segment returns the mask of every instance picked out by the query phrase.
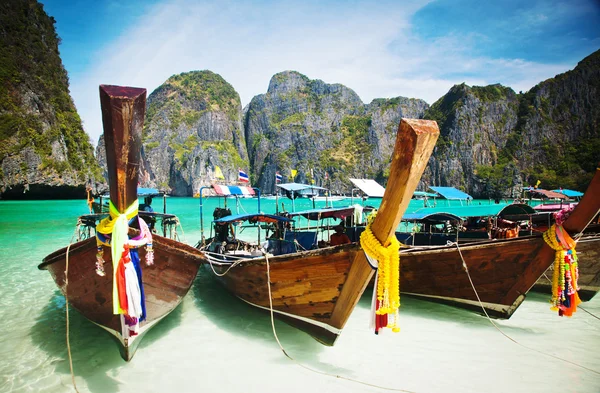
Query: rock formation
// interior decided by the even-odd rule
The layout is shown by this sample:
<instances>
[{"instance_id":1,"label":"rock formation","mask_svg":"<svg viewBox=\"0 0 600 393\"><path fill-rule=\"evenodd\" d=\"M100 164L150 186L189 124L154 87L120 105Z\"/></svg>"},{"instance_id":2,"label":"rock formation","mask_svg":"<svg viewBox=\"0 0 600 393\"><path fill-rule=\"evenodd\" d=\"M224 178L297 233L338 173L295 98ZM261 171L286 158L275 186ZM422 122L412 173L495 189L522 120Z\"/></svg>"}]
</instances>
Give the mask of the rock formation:
<instances>
[{"instance_id":1,"label":"rock formation","mask_svg":"<svg viewBox=\"0 0 600 393\"><path fill-rule=\"evenodd\" d=\"M68 78L60 58L58 48L59 39L54 28L55 20L44 12L42 5L33 0L25 1L10 1L0 3L0 196L5 199L84 198L87 181L94 185L101 176L88 135L84 131L68 90Z\"/></svg>"},{"instance_id":2,"label":"rock formation","mask_svg":"<svg viewBox=\"0 0 600 393\"><path fill-rule=\"evenodd\" d=\"M354 91L340 84L327 84L320 80L312 80L296 71L287 71L273 75L266 94L255 96L249 104L245 120L245 133L253 182L265 192L275 192L275 174L278 170L284 177L284 182L300 182L325 186L333 191L346 192L350 190L349 177L369 177L384 178L386 166L393 148L390 144L391 135L395 133L400 117L421 117L428 105L423 101L399 97L389 100L379 99L365 106ZM291 176L291 169L299 171L294 180ZM329 181L325 181L325 173L328 174Z\"/></svg>"},{"instance_id":3,"label":"rock formation","mask_svg":"<svg viewBox=\"0 0 600 393\"><path fill-rule=\"evenodd\" d=\"M174 196L190 196L199 190L200 186L209 184L214 177L215 166L219 166L228 181L237 181L238 168L247 168L248 161L242 124L242 110L239 96L232 86L219 75L209 71L194 71L173 76L162 85L150 94L144 129L144 159L147 164L147 176L142 181L142 185L169 191Z\"/></svg>"}]
</instances>

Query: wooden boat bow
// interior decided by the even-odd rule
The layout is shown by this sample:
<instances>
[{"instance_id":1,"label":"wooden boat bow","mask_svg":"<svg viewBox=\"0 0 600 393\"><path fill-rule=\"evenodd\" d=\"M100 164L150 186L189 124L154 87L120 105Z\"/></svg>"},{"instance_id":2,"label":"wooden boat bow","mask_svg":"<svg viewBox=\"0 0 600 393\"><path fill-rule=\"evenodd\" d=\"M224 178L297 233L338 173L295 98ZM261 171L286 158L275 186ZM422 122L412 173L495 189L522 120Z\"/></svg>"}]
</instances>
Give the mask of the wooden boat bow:
<instances>
[{"instance_id":1,"label":"wooden boat bow","mask_svg":"<svg viewBox=\"0 0 600 393\"><path fill-rule=\"evenodd\" d=\"M372 226L372 232L383 246L387 246L389 237L395 236L395 232L416 188L439 136L439 129L435 121L412 119L402 119L398 131L390 171L388 182L381 204ZM344 286L331 317L331 325L342 329L374 272L363 251L356 254L355 259L348 274L348 281ZM356 286L363 286L360 290L356 292Z\"/></svg>"},{"instance_id":2,"label":"wooden boat bow","mask_svg":"<svg viewBox=\"0 0 600 393\"><path fill-rule=\"evenodd\" d=\"M188 245L157 235L150 237L147 231L143 239L136 239L136 243L127 245L133 253L137 247L135 258L147 261L141 274L142 266L133 267L140 270L141 276L136 274L135 279L141 280L145 295L141 295L140 307L145 307L145 319L134 309L134 316L127 315L128 320L120 313L115 312L113 254L121 255L121 249L117 248L109 252L105 242L98 246L96 238L89 238L56 251L45 258L39 269L48 270L70 304L88 319L111 333L118 341L122 357L127 361L131 360L143 335L178 306L190 288L200 265L206 260L203 253ZM96 226L96 231L107 236L111 235L111 246L117 244L117 238L125 239L128 231L137 235L142 231L143 222L137 217L137 192L140 164L143 124L146 106L146 89L140 88L100 85L100 93L111 202L118 214L112 209L110 219L99 224L106 231L111 221L115 226L127 218L124 228L122 224L119 232L101 232L100 227ZM126 227L129 219L133 219L132 226L140 225L140 229ZM119 262L121 267L128 263L131 268L134 259L128 262Z\"/></svg>"}]
</instances>

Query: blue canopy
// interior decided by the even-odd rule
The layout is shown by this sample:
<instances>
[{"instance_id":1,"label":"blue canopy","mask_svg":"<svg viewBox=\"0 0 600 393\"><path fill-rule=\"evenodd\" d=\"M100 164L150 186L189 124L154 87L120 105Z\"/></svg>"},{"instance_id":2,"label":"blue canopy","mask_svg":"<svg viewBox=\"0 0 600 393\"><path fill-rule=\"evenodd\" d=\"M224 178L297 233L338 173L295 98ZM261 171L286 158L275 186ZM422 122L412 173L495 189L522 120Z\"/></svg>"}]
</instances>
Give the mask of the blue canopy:
<instances>
[{"instance_id":1,"label":"blue canopy","mask_svg":"<svg viewBox=\"0 0 600 393\"><path fill-rule=\"evenodd\" d=\"M256 213L254 214L244 214L230 215L216 220L213 222L220 224L224 224L229 223L246 221L255 222L266 222L270 223L279 222L289 222L294 220L285 217L273 215Z\"/></svg>"},{"instance_id":2,"label":"blue canopy","mask_svg":"<svg viewBox=\"0 0 600 393\"><path fill-rule=\"evenodd\" d=\"M439 197L439 195L435 193L430 193L422 191L414 191L413 196L420 197Z\"/></svg>"},{"instance_id":3,"label":"blue canopy","mask_svg":"<svg viewBox=\"0 0 600 393\"><path fill-rule=\"evenodd\" d=\"M473 197L453 187L448 187L430 186L429 188L441 195L443 197L450 200L460 200L473 199Z\"/></svg>"},{"instance_id":4,"label":"blue canopy","mask_svg":"<svg viewBox=\"0 0 600 393\"><path fill-rule=\"evenodd\" d=\"M454 214L446 212L440 212L424 211L422 212L417 212L405 214L402 218L403 221L413 221L434 222L457 221L462 221L462 218Z\"/></svg>"},{"instance_id":5,"label":"blue canopy","mask_svg":"<svg viewBox=\"0 0 600 393\"><path fill-rule=\"evenodd\" d=\"M325 188L317 186L298 183L284 183L282 184L277 184L277 187L281 188L288 191L293 191L312 190L328 190Z\"/></svg>"},{"instance_id":6,"label":"blue canopy","mask_svg":"<svg viewBox=\"0 0 600 393\"><path fill-rule=\"evenodd\" d=\"M560 193L570 198L581 197L585 194L578 191L567 189L556 189L551 191L555 192Z\"/></svg>"},{"instance_id":7,"label":"blue canopy","mask_svg":"<svg viewBox=\"0 0 600 393\"><path fill-rule=\"evenodd\" d=\"M343 219L353 214L354 214L354 207L347 207L343 208L328 208L314 209L296 212L289 213L289 217L301 216L306 218L310 220L314 220L330 218L334 218Z\"/></svg>"},{"instance_id":8,"label":"blue canopy","mask_svg":"<svg viewBox=\"0 0 600 393\"><path fill-rule=\"evenodd\" d=\"M493 204L489 205L477 205L449 207L421 208L411 214L418 214L424 216L439 214L450 214L465 219L471 217L480 217L499 216L501 217L511 215L529 215L536 214L536 211L530 206L526 204ZM402 219L405 220L409 220L405 217L411 217L410 214L405 214Z\"/></svg>"}]
</instances>

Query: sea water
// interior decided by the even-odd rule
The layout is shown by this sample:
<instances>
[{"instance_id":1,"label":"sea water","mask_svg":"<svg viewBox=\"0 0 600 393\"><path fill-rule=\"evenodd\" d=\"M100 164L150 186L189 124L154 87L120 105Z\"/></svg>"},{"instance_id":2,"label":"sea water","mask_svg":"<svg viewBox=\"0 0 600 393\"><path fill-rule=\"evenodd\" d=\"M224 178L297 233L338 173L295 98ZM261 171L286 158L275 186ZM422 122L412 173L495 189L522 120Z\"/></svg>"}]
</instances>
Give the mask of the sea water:
<instances>
[{"instance_id":1,"label":"sea water","mask_svg":"<svg viewBox=\"0 0 600 393\"><path fill-rule=\"evenodd\" d=\"M379 387L414 392L600 392L600 295L585 304L572 318L561 318L549 309L549 294L530 293L510 320L495 321L500 331L486 318L464 310L403 296L400 317L401 333L386 331L377 337L368 327L371 292L367 291L356 307L335 346L326 348L306 334L276 320L275 328L282 345L294 361L285 357L274 338L268 313L254 308L233 297L201 269L190 291L178 308L146 334L133 360L127 363L121 359L116 343L107 332L88 321L71 307L69 315L70 345L76 384L79 392L282 392L383 392ZM0 392L73 392L65 334L67 326L65 301L48 272L38 270L37 266L46 255L70 243L78 216L87 213L86 201L0 201ZM185 242L192 245L200 238L198 198L168 198L168 212L178 215L182 223ZM204 200L203 211L207 237L213 208L222 202ZM242 200L240 213L256 211L256 199ZM262 200L261 211L274 212L275 201ZM313 208L309 201L297 201L296 210ZM162 202L155 198L154 208L159 211ZM410 210L418 208L422 202L411 202ZM283 199L287 209L291 208L290 200ZM231 201L229 206L235 214L236 205ZM339 201L337 207L349 202Z\"/></svg>"}]
</instances>

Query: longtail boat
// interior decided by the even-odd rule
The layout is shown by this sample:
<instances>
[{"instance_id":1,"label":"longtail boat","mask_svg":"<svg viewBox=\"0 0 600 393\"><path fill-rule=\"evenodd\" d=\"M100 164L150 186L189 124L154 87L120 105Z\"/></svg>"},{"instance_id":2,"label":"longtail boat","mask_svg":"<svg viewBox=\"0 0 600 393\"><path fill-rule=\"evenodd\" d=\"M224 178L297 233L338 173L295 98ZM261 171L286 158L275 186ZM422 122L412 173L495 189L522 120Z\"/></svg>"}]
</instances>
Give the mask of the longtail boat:
<instances>
[{"instance_id":1,"label":"longtail boat","mask_svg":"<svg viewBox=\"0 0 600 393\"><path fill-rule=\"evenodd\" d=\"M220 282L237 297L250 304L263 309L272 309L276 317L306 332L325 345L334 344L374 272L359 244L355 243L279 255L253 253L249 256L241 256L235 252L227 253L228 243L223 244L224 253L207 252L211 269ZM423 120L402 119L398 131L387 188L378 213L371 227L373 235L383 246L394 233L419 181L439 134L436 122ZM264 217L255 217L254 220L269 219Z\"/></svg>"},{"instance_id":2,"label":"longtail boat","mask_svg":"<svg viewBox=\"0 0 600 393\"><path fill-rule=\"evenodd\" d=\"M425 297L429 299L461 306L482 312L477 294L488 314L497 318L509 318L523 301L526 294L554 261L555 253L546 243L541 235L483 241L460 245L460 253L455 244L436 247L409 247L401 249L401 262L400 287L402 292ZM582 233L600 210L600 170L597 170L584 196L563 224L563 228L573 237ZM587 243L581 242L586 260ZM468 276L463 266L463 258L468 270ZM469 280L469 275L477 292L474 291ZM585 274L584 266L580 266L581 274ZM597 248L595 240L593 247Z\"/></svg>"},{"instance_id":3,"label":"longtail boat","mask_svg":"<svg viewBox=\"0 0 600 393\"><path fill-rule=\"evenodd\" d=\"M123 277L113 272L113 257L106 236L98 243L101 233L100 227L95 228L98 235L72 244L45 257L39 269L49 271L57 285L72 306L88 319L106 330L118 339L122 357L127 361L131 360L142 338L147 331L177 307L190 288L200 265L204 260L203 254L193 247L158 235L152 235L144 221L137 217L137 192L143 125L146 103L146 90L139 88L100 85L100 92L110 191L111 217L100 223L107 226L124 218L126 243L130 250L116 251L121 258L117 263L117 273L124 268L128 291L137 284L142 288L141 302L132 301L131 297L122 298L122 287L114 288L115 277ZM134 263L133 259L138 257L136 280L129 281ZM144 313L131 310L134 304L145 309ZM112 232L112 243L117 243L117 234ZM113 297L117 290L118 302ZM147 264L141 266L145 259Z\"/></svg>"}]
</instances>

